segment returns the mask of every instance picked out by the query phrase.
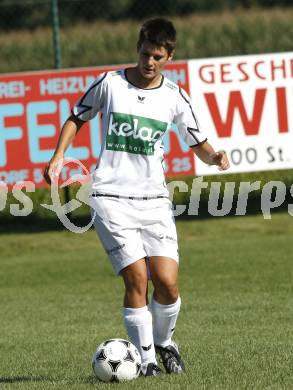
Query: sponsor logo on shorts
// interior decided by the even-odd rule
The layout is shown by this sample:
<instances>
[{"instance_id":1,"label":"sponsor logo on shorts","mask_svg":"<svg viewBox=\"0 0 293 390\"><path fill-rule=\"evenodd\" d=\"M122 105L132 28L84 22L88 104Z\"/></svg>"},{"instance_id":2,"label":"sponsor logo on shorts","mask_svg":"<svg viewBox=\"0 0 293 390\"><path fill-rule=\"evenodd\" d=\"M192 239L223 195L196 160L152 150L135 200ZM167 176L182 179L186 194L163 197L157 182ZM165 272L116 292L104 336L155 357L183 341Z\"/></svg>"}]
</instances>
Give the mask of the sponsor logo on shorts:
<instances>
[{"instance_id":1,"label":"sponsor logo on shorts","mask_svg":"<svg viewBox=\"0 0 293 390\"><path fill-rule=\"evenodd\" d=\"M174 242L177 242L177 239L173 237L167 235L161 234L160 233L159 238L162 240L163 239Z\"/></svg>"},{"instance_id":2,"label":"sponsor logo on shorts","mask_svg":"<svg viewBox=\"0 0 293 390\"><path fill-rule=\"evenodd\" d=\"M170 241L177 242L176 238L166 235L165 238L165 239Z\"/></svg>"},{"instance_id":3,"label":"sponsor logo on shorts","mask_svg":"<svg viewBox=\"0 0 293 390\"><path fill-rule=\"evenodd\" d=\"M106 141L106 149L109 150L145 155L154 155L154 145L157 140L162 137L167 128L168 123L153 119L121 113L113 113L110 114L110 118Z\"/></svg>"},{"instance_id":4,"label":"sponsor logo on shorts","mask_svg":"<svg viewBox=\"0 0 293 390\"><path fill-rule=\"evenodd\" d=\"M112 254L124 248L125 246L125 244L123 244L118 246L117 246L108 250L106 250L107 254Z\"/></svg>"}]
</instances>

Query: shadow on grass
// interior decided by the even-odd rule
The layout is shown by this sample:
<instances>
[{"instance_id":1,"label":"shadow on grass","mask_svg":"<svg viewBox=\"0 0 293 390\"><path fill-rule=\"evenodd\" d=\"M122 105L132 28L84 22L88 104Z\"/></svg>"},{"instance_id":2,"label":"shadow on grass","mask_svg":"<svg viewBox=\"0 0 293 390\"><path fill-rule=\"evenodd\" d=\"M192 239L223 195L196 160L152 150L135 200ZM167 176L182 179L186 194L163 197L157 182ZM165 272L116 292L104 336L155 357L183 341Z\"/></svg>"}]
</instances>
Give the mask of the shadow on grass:
<instances>
[{"instance_id":1,"label":"shadow on grass","mask_svg":"<svg viewBox=\"0 0 293 390\"><path fill-rule=\"evenodd\" d=\"M87 377L83 380L82 379L82 383L88 384L95 385L99 383L102 383L93 375L91 375Z\"/></svg>"},{"instance_id":2,"label":"shadow on grass","mask_svg":"<svg viewBox=\"0 0 293 390\"><path fill-rule=\"evenodd\" d=\"M12 376L10 377L0 377L0 385L3 384L9 384L27 382L56 382L56 379L44 376ZM74 382L75 384L78 383L89 384L94 385L98 383L102 383L93 375L88 376L80 378ZM71 381L69 381L69 385L74 383Z\"/></svg>"},{"instance_id":3,"label":"shadow on grass","mask_svg":"<svg viewBox=\"0 0 293 390\"><path fill-rule=\"evenodd\" d=\"M12 376L10 377L0 377L0 383L12 383L31 382L37 382L48 381L52 381L52 378L44 377L42 376L38 377L32 376Z\"/></svg>"},{"instance_id":4,"label":"shadow on grass","mask_svg":"<svg viewBox=\"0 0 293 390\"><path fill-rule=\"evenodd\" d=\"M66 228L58 218L48 218L40 216L35 215L31 215L26 217L15 217L7 216L1 217L0 222L0 234L27 233L33 233L53 231L57 231L66 230ZM90 215L86 216L83 216L71 218L69 220L77 226L83 227L87 225L90 221Z\"/></svg>"}]
</instances>

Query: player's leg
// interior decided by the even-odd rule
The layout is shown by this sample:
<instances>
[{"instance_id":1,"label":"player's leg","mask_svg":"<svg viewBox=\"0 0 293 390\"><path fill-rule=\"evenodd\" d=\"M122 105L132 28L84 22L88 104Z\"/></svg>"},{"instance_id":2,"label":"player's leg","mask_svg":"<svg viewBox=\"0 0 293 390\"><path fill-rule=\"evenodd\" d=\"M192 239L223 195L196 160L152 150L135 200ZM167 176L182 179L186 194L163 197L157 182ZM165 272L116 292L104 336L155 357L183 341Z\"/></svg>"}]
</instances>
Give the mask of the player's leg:
<instances>
[{"instance_id":1,"label":"player's leg","mask_svg":"<svg viewBox=\"0 0 293 390\"><path fill-rule=\"evenodd\" d=\"M137 348L141 354L142 362L142 371L145 376L158 375L161 371L157 365L156 356L154 345L153 336L152 315L147 306L147 288L148 280L147 269L145 259L140 259L121 270L121 274L123 278L125 287L124 305L123 314L125 326L130 340Z\"/></svg>"},{"instance_id":2,"label":"player's leg","mask_svg":"<svg viewBox=\"0 0 293 390\"><path fill-rule=\"evenodd\" d=\"M120 271L120 273L123 278L125 289L124 303L124 307L133 308L140 308L146 306L147 302L146 303L147 297L146 298L148 280L147 273L147 269L145 259L143 258L131 264Z\"/></svg>"},{"instance_id":3,"label":"player's leg","mask_svg":"<svg viewBox=\"0 0 293 390\"><path fill-rule=\"evenodd\" d=\"M153 340L152 319L151 312L148 310L146 298L147 286L147 270L144 258L146 254L141 241L140 230L134 228L133 217L134 207L130 206L126 200L113 198L101 197L94 197L92 200L92 214L94 217L94 226L107 253L116 274L122 276L125 284L125 290L123 314L124 321L129 338L137 348L141 355L144 364L142 368L145 375L157 375L160 370L157 366L156 358Z\"/></svg>"},{"instance_id":4,"label":"player's leg","mask_svg":"<svg viewBox=\"0 0 293 390\"><path fill-rule=\"evenodd\" d=\"M159 303L163 305L169 305L173 304L178 300L179 294L177 281L178 279L178 262L168 257L160 256L151 256L149 259L150 272L152 281L154 286L154 299Z\"/></svg>"},{"instance_id":5,"label":"player's leg","mask_svg":"<svg viewBox=\"0 0 293 390\"><path fill-rule=\"evenodd\" d=\"M177 281L178 277L178 262L168 257L158 256L152 256L150 259L150 268L151 276L154 287L154 291L151 306L153 317L153 326L154 342L156 347L156 351L160 354L165 368L168 373L181 373L184 369L184 364L180 356L177 345L172 339L180 309L181 301L179 294Z\"/></svg>"},{"instance_id":6,"label":"player's leg","mask_svg":"<svg viewBox=\"0 0 293 390\"><path fill-rule=\"evenodd\" d=\"M178 271L178 249L176 228L174 218L172 212L172 206L169 199L162 199L158 198L147 203L145 207L148 208L148 220L142 230L143 242L144 248L149 259L149 265L151 277L154 287L154 295L152 301L151 308L153 316L153 331L156 350L159 352L165 368L168 373L175 372L183 372L184 366L176 345L171 339L174 331L180 308L181 301L179 295L177 283Z\"/></svg>"},{"instance_id":7,"label":"player's leg","mask_svg":"<svg viewBox=\"0 0 293 390\"><path fill-rule=\"evenodd\" d=\"M154 287L154 291L151 305L152 307L154 327L154 341L156 345L159 345L164 347L170 344L173 333L175 329L176 323L179 313L181 300L180 300L177 282L178 274L178 264L175 260L161 256L154 256L150 258L150 268L151 276Z\"/></svg>"}]
</instances>

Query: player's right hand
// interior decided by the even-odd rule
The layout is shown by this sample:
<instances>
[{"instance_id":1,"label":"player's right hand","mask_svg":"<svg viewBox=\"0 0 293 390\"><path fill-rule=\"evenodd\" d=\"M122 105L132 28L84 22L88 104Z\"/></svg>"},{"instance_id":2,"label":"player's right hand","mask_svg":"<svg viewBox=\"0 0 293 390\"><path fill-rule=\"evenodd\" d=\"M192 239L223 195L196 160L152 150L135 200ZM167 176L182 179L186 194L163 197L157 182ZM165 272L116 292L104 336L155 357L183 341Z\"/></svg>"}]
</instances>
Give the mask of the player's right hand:
<instances>
[{"instance_id":1,"label":"player's right hand","mask_svg":"<svg viewBox=\"0 0 293 390\"><path fill-rule=\"evenodd\" d=\"M45 168L43 174L43 176L46 182L50 185L58 178L62 169L63 163L63 158L64 158L63 154L57 154L55 155L54 155Z\"/></svg>"},{"instance_id":2,"label":"player's right hand","mask_svg":"<svg viewBox=\"0 0 293 390\"><path fill-rule=\"evenodd\" d=\"M226 154L225 151L221 150L221 151L216 152L211 156L214 164L218 166L219 170L223 171L226 170L230 167L230 164Z\"/></svg>"}]
</instances>

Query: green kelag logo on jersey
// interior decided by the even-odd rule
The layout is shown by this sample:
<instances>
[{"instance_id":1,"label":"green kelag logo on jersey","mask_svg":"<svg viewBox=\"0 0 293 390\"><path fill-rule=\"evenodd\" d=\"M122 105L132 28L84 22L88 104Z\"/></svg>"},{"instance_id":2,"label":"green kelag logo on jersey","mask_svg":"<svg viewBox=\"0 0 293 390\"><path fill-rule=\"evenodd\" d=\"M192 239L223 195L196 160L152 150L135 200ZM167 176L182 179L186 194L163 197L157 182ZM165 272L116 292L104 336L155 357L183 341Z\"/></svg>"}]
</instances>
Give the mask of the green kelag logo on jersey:
<instances>
[{"instance_id":1,"label":"green kelag logo on jersey","mask_svg":"<svg viewBox=\"0 0 293 390\"><path fill-rule=\"evenodd\" d=\"M152 119L128 114L118 113L111 113L106 141L106 150L123 151L130 153L146 155L154 155L154 143L160 138L167 128L167 123Z\"/></svg>"}]
</instances>

